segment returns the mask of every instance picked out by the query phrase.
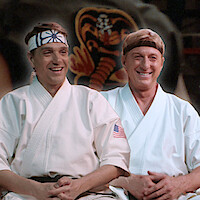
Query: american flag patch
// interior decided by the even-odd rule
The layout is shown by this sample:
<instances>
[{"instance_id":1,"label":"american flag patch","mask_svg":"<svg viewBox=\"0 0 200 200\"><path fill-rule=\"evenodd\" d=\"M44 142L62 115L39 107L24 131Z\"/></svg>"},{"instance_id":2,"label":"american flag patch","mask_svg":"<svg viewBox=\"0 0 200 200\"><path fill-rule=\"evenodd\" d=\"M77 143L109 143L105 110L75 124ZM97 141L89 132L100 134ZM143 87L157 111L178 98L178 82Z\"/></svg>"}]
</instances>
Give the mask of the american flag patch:
<instances>
[{"instance_id":1,"label":"american flag patch","mask_svg":"<svg viewBox=\"0 0 200 200\"><path fill-rule=\"evenodd\" d=\"M115 124L114 129L114 130L113 134L114 138L126 138L126 136L123 128Z\"/></svg>"}]
</instances>

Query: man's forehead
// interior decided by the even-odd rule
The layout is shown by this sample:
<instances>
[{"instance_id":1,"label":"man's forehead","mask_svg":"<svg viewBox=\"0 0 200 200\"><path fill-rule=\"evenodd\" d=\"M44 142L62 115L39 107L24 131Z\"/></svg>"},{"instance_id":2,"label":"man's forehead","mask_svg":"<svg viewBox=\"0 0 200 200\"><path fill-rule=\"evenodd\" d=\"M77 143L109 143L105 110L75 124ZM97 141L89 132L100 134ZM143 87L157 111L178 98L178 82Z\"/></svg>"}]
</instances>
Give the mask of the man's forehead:
<instances>
[{"instance_id":1,"label":"man's forehead","mask_svg":"<svg viewBox=\"0 0 200 200\"><path fill-rule=\"evenodd\" d=\"M62 48L68 49L68 45L62 43L58 43L57 42L53 43L48 43L43 45L37 48L41 50L48 49L62 49L60 48L64 49Z\"/></svg>"},{"instance_id":2,"label":"man's forehead","mask_svg":"<svg viewBox=\"0 0 200 200\"><path fill-rule=\"evenodd\" d=\"M156 54L161 55L160 51L157 49L153 47L143 46L139 46L141 47L136 47L132 49L129 53L132 54L146 53L149 54Z\"/></svg>"}]
</instances>

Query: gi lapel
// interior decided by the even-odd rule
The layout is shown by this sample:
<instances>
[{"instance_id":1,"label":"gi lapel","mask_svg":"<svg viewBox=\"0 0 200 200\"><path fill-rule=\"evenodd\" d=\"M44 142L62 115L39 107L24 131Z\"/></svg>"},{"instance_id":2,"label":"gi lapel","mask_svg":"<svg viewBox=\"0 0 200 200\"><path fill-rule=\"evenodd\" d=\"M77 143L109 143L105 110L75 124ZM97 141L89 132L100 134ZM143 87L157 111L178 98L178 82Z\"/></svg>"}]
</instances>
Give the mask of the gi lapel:
<instances>
[{"instance_id":1,"label":"gi lapel","mask_svg":"<svg viewBox=\"0 0 200 200\"><path fill-rule=\"evenodd\" d=\"M138 124L136 128L132 133L129 138L130 140L132 136L132 135L136 135L138 134L140 135L144 133L151 132L152 132L152 128L156 125L159 120L159 119L163 113L163 111L165 107L165 94L159 86L157 92L157 93L154 99L152 104L146 114L143 118ZM136 117L134 116L136 115L132 114L133 117Z\"/></svg>"},{"instance_id":2,"label":"gi lapel","mask_svg":"<svg viewBox=\"0 0 200 200\"><path fill-rule=\"evenodd\" d=\"M52 124L53 124L54 118L57 115L61 112L68 101L70 97L69 93L70 93L71 88L70 84L66 81L65 81L62 86L49 104L44 112L38 121L36 125L29 141L25 152L24 155L22 166L22 171L26 171L26 168L29 166L31 161L30 158L33 159L36 151L41 146L45 146L42 148L46 149L45 148L46 143L45 143L42 143L43 139L48 136L47 135ZM41 165L45 164L44 160L41 160ZM48 138L46 142L48 143Z\"/></svg>"},{"instance_id":3,"label":"gi lapel","mask_svg":"<svg viewBox=\"0 0 200 200\"><path fill-rule=\"evenodd\" d=\"M133 96L128 84L127 85L119 90L116 100L115 105L115 109L116 111L119 115L122 121L122 124L124 128L127 138L128 139L129 139L135 129L143 118L144 116L139 107L136 101Z\"/></svg>"},{"instance_id":4,"label":"gi lapel","mask_svg":"<svg viewBox=\"0 0 200 200\"><path fill-rule=\"evenodd\" d=\"M135 129L129 137L128 140L131 150L130 171L132 172L136 172L136 168L137 169L141 170L137 173L141 173L143 164L144 153L148 150L148 145L151 141L151 137L154 132L154 128L159 125L158 121L163 117L164 113L165 105L165 94L159 86L158 89L157 93L151 106L146 114L141 121L140 121ZM135 163L137 160L137 164Z\"/></svg>"}]
</instances>

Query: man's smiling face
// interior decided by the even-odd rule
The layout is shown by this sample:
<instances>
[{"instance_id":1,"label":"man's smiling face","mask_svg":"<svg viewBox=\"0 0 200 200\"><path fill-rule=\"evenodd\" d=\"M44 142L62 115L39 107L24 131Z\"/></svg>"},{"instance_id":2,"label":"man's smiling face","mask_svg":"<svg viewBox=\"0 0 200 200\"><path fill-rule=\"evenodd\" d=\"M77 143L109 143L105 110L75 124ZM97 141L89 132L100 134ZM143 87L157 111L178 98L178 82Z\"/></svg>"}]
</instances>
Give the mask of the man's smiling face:
<instances>
[{"instance_id":1,"label":"man's smiling face","mask_svg":"<svg viewBox=\"0 0 200 200\"><path fill-rule=\"evenodd\" d=\"M136 89L136 90L143 91L147 90L153 87L157 84L157 79L161 71L163 66L164 58L161 54L156 48L145 46L141 46L133 49L125 55L122 56L122 62L128 74L130 86Z\"/></svg>"},{"instance_id":2,"label":"man's smiling face","mask_svg":"<svg viewBox=\"0 0 200 200\"><path fill-rule=\"evenodd\" d=\"M61 86L63 83L65 79L68 68L68 48L65 44L61 43L49 43L40 47L35 50L33 55L29 56L29 60L31 61L33 69L34 67L36 72L37 77L40 82L45 88L49 88L49 86Z\"/></svg>"}]
</instances>

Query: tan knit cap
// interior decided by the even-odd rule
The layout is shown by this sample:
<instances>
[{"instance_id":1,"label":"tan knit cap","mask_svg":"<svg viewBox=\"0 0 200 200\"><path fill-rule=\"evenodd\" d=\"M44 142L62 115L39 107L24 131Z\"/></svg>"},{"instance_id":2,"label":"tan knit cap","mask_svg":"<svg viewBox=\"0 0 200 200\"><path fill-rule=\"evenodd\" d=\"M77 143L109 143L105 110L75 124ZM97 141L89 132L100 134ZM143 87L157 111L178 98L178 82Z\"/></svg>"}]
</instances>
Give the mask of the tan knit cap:
<instances>
[{"instance_id":1,"label":"tan knit cap","mask_svg":"<svg viewBox=\"0 0 200 200\"><path fill-rule=\"evenodd\" d=\"M123 53L124 55L134 48L141 46L149 46L158 49L162 55L164 55L165 47L164 43L160 36L155 32L149 29L141 29L137 31L129 34L125 39L123 45Z\"/></svg>"}]
</instances>

